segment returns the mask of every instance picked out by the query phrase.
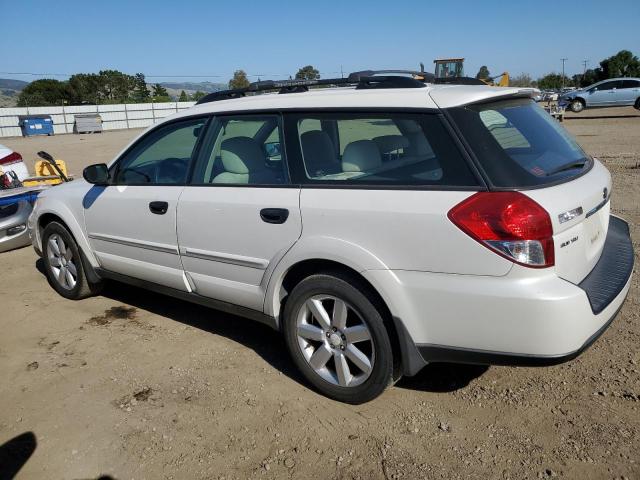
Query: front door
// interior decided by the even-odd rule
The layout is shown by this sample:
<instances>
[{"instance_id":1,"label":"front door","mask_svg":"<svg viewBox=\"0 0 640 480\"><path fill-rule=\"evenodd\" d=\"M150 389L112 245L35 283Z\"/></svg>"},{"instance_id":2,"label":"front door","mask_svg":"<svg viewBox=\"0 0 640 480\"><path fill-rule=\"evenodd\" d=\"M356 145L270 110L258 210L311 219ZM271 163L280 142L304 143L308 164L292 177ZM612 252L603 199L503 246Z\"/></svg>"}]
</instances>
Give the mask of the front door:
<instances>
[{"instance_id":1,"label":"front door","mask_svg":"<svg viewBox=\"0 0 640 480\"><path fill-rule=\"evenodd\" d=\"M102 268L125 275L182 290L186 290L178 249L176 231L176 208L188 174L192 156L206 120L201 118L169 123L152 131L136 142L110 169L111 183L107 186L94 186L87 195L84 202L86 228L91 246Z\"/></svg>"},{"instance_id":2,"label":"front door","mask_svg":"<svg viewBox=\"0 0 640 480\"><path fill-rule=\"evenodd\" d=\"M609 82L604 82L591 89L587 98L587 102L588 106L606 106L615 105L616 91L620 82L616 81L607 81Z\"/></svg>"},{"instance_id":3,"label":"front door","mask_svg":"<svg viewBox=\"0 0 640 480\"><path fill-rule=\"evenodd\" d=\"M282 128L279 115L255 115L249 116L223 116L215 118L205 138L193 175L191 184L184 189L178 205L178 240L184 269L197 294L262 311L266 287L271 273L280 259L300 237L302 227L299 205L299 188L290 184L284 155L281 151Z\"/></svg>"}]
</instances>

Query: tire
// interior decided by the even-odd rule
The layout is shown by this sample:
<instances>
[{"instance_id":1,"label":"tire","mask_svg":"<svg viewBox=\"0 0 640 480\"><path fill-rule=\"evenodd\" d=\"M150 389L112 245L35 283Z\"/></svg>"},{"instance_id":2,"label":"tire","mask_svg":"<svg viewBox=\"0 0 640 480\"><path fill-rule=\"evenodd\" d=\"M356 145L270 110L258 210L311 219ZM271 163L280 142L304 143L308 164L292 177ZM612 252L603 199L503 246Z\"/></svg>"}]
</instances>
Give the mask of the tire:
<instances>
[{"instance_id":1,"label":"tire","mask_svg":"<svg viewBox=\"0 0 640 480\"><path fill-rule=\"evenodd\" d=\"M640 110L640 96L636 101L634 105L634 108L638 110Z\"/></svg>"},{"instance_id":2,"label":"tire","mask_svg":"<svg viewBox=\"0 0 640 480\"><path fill-rule=\"evenodd\" d=\"M361 286L358 279L341 273L331 274L311 275L300 282L292 291L285 305L283 316L283 330L288 350L295 364L309 382L321 393L335 400L352 404L360 404L376 398L393 382L394 363L391 342L383 321L381 309L376 307L376 299Z\"/></svg>"},{"instance_id":3,"label":"tire","mask_svg":"<svg viewBox=\"0 0 640 480\"><path fill-rule=\"evenodd\" d=\"M79 300L99 293L102 287L102 282L94 283L88 281L81 252L70 232L61 224L57 222L48 223L43 232L42 248L46 274L50 284L60 295L68 299Z\"/></svg>"},{"instance_id":4,"label":"tire","mask_svg":"<svg viewBox=\"0 0 640 480\"><path fill-rule=\"evenodd\" d=\"M570 103L569 107L571 111L575 113L579 113L584 110L585 106L584 101L580 99L575 99Z\"/></svg>"}]
</instances>

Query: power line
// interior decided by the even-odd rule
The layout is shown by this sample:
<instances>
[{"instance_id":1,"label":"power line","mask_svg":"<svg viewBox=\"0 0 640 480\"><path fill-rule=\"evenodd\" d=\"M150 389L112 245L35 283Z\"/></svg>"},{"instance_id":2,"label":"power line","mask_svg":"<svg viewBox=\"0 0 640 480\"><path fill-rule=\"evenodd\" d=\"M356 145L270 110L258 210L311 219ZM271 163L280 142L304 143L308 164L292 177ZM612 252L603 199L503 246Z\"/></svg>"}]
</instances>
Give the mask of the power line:
<instances>
[{"instance_id":1,"label":"power line","mask_svg":"<svg viewBox=\"0 0 640 480\"><path fill-rule=\"evenodd\" d=\"M173 75L151 74L145 74L145 78L229 78L233 76L233 74L227 75L216 74L206 75ZM76 74L45 72L0 72L1 75L16 75L35 76L68 77L75 75ZM273 73L269 74L261 73L255 74L247 74L247 77L254 77L258 78L271 77L287 77L291 75L291 73ZM325 75L343 73L340 71L333 71L329 72L320 72L321 75Z\"/></svg>"}]
</instances>

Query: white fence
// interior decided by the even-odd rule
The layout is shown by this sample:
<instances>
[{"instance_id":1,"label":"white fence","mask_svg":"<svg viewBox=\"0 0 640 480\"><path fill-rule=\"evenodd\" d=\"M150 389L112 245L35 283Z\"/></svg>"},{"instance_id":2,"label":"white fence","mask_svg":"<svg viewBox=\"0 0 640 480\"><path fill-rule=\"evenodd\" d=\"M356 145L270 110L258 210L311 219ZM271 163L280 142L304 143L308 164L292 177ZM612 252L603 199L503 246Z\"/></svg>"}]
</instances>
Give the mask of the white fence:
<instances>
[{"instance_id":1,"label":"white fence","mask_svg":"<svg viewBox=\"0 0 640 480\"><path fill-rule=\"evenodd\" d=\"M73 133L73 128L76 114L98 113L102 119L103 130L137 128L148 127L160 119L177 112L192 107L196 102L170 102L168 103L122 104L108 105L93 105L49 107L0 108L0 137L22 136L19 121L19 115L50 115L53 121L55 134Z\"/></svg>"}]
</instances>

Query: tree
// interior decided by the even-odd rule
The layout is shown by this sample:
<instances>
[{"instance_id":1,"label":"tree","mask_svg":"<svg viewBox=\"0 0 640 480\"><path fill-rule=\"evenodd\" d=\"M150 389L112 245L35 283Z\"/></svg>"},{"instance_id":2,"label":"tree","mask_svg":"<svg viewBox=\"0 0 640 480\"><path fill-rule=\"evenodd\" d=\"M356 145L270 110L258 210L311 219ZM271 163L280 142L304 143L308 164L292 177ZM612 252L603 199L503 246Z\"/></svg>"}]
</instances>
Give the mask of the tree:
<instances>
[{"instance_id":1,"label":"tree","mask_svg":"<svg viewBox=\"0 0 640 480\"><path fill-rule=\"evenodd\" d=\"M130 95L132 90L136 88L136 77L128 75L116 70L103 70L98 73L98 78L100 97L109 103L122 103L126 102ZM141 74L144 81L144 75Z\"/></svg>"},{"instance_id":2,"label":"tree","mask_svg":"<svg viewBox=\"0 0 640 480\"><path fill-rule=\"evenodd\" d=\"M72 96L67 82L63 82L53 79L41 79L30 83L21 91L18 100L18 107L33 106L48 106L61 105L70 101Z\"/></svg>"},{"instance_id":3,"label":"tree","mask_svg":"<svg viewBox=\"0 0 640 480\"><path fill-rule=\"evenodd\" d=\"M615 55L601 61L600 64L602 71L603 79L619 77L635 77L640 76L640 60L628 50L621 50Z\"/></svg>"},{"instance_id":4,"label":"tree","mask_svg":"<svg viewBox=\"0 0 640 480\"><path fill-rule=\"evenodd\" d=\"M565 75L563 83L563 75L556 73L550 73L537 80L538 88L545 90L558 90L562 88L562 87L573 86L573 81Z\"/></svg>"},{"instance_id":5,"label":"tree","mask_svg":"<svg viewBox=\"0 0 640 480\"><path fill-rule=\"evenodd\" d=\"M144 103L150 101L150 93L147 87L145 78L144 74L140 73L136 73L134 76L134 80L133 82L134 86L132 95L132 99L134 103Z\"/></svg>"},{"instance_id":6,"label":"tree","mask_svg":"<svg viewBox=\"0 0 640 480\"><path fill-rule=\"evenodd\" d=\"M189 101L189 97L188 96L184 90L182 90L179 97L178 101L181 102L185 102Z\"/></svg>"},{"instance_id":7,"label":"tree","mask_svg":"<svg viewBox=\"0 0 640 480\"><path fill-rule=\"evenodd\" d=\"M532 87L535 82L534 82L529 74L525 73L522 73L518 75L510 78L509 85L515 87Z\"/></svg>"},{"instance_id":8,"label":"tree","mask_svg":"<svg viewBox=\"0 0 640 480\"><path fill-rule=\"evenodd\" d=\"M232 89L247 88L250 84L245 71L240 69L235 71L233 77L229 82L229 88Z\"/></svg>"},{"instance_id":9,"label":"tree","mask_svg":"<svg viewBox=\"0 0 640 480\"><path fill-rule=\"evenodd\" d=\"M315 80L320 78L320 72L311 65L307 65L299 69L295 76L295 79L310 80Z\"/></svg>"},{"instance_id":10,"label":"tree","mask_svg":"<svg viewBox=\"0 0 640 480\"><path fill-rule=\"evenodd\" d=\"M157 83L152 87L153 91L153 96L156 97L169 97L169 94L167 90L163 86L158 83Z\"/></svg>"},{"instance_id":11,"label":"tree","mask_svg":"<svg viewBox=\"0 0 640 480\"><path fill-rule=\"evenodd\" d=\"M484 66L481 66L477 74L476 73L476 78L482 80L488 80L490 77L490 73L487 67L487 66L482 65Z\"/></svg>"},{"instance_id":12,"label":"tree","mask_svg":"<svg viewBox=\"0 0 640 480\"><path fill-rule=\"evenodd\" d=\"M203 98L207 94L201 91L196 91L195 93L191 95L191 100L196 102Z\"/></svg>"}]
</instances>

